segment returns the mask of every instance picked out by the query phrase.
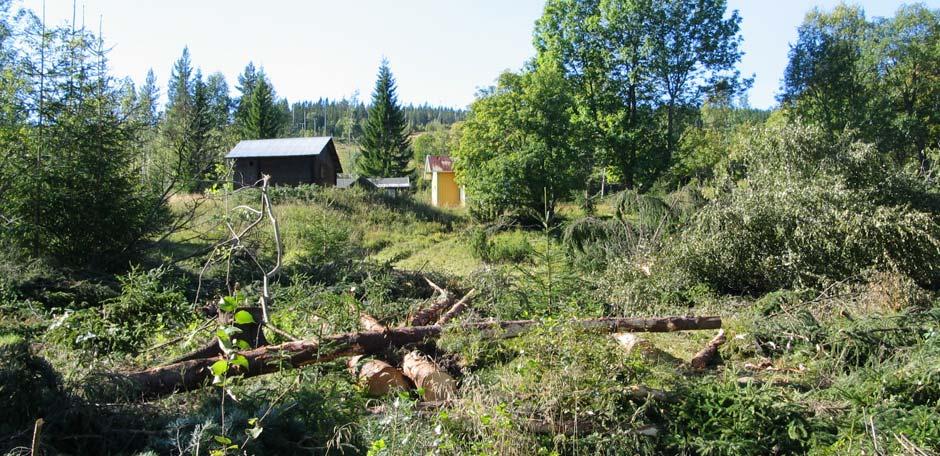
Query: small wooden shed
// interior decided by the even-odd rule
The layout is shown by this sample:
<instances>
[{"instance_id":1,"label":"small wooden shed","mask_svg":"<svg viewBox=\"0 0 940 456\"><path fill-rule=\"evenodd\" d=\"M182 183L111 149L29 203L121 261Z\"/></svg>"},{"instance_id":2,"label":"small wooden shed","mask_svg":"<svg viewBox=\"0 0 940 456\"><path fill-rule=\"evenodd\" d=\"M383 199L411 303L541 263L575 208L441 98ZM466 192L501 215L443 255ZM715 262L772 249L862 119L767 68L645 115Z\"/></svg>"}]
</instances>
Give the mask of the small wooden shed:
<instances>
[{"instance_id":1,"label":"small wooden shed","mask_svg":"<svg viewBox=\"0 0 940 456\"><path fill-rule=\"evenodd\" d=\"M288 138L240 141L225 157L234 161L234 181L236 185L247 186L252 185L265 174L271 175L271 185L285 185L316 184L324 186L336 186L337 174L343 172L332 137L309 137L307 138Z\"/></svg>"},{"instance_id":2,"label":"small wooden shed","mask_svg":"<svg viewBox=\"0 0 940 456\"><path fill-rule=\"evenodd\" d=\"M465 202L465 194L463 188L457 185L453 169L453 162L450 156L427 156L425 162L425 177L431 180L431 199L432 205L439 207L453 207L464 206Z\"/></svg>"}]
</instances>

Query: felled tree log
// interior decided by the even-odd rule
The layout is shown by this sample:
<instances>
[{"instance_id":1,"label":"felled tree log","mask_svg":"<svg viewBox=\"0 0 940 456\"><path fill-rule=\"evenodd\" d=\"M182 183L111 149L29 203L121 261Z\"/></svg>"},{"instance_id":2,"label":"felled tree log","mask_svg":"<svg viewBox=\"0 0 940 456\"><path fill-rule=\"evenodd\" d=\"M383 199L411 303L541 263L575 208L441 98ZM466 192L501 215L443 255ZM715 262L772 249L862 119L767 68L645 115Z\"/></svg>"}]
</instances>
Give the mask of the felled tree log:
<instances>
[{"instance_id":1,"label":"felled tree log","mask_svg":"<svg viewBox=\"0 0 940 456\"><path fill-rule=\"evenodd\" d=\"M368 331L383 331L387 328L376 319L368 314L362 313L359 318L360 324L363 330Z\"/></svg>"},{"instance_id":2,"label":"felled tree log","mask_svg":"<svg viewBox=\"0 0 940 456\"><path fill-rule=\"evenodd\" d=\"M350 373L356 378L358 383L369 396L376 397L384 396L392 391L410 389L411 385L399 369L379 359L371 359L361 363L362 355L357 355L350 358L347 363ZM360 324L365 331L384 331L388 329L376 319L370 315L363 313L360 317Z\"/></svg>"},{"instance_id":3,"label":"felled tree log","mask_svg":"<svg viewBox=\"0 0 940 456\"><path fill-rule=\"evenodd\" d=\"M376 354L390 347L400 347L423 342L440 336L445 328L439 325L432 325L333 335L317 340L304 340L264 346L240 353L248 360L248 369L233 365L228 375L240 375L247 378L279 371L288 368L297 368L314 363L326 362L347 356ZM153 398L204 387L213 376L210 367L220 357L210 357L188 360L122 375L128 386L134 388L140 398ZM721 317L666 317L662 318L603 318L571 321L570 324L590 330L608 332L624 331L637 332L666 332L688 330L718 329L721 325ZM532 328L540 326L542 322L534 320L519 320L515 321L492 321L463 323L454 327L466 331L481 331L492 337L515 337Z\"/></svg>"},{"instance_id":4,"label":"felled tree log","mask_svg":"<svg viewBox=\"0 0 940 456\"><path fill-rule=\"evenodd\" d=\"M366 394L372 397L380 397L394 391L411 389L411 385L399 369L381 360L375 359L368 360L361 364L359 362L363 356L355 356L350 359L350 370L357 379L359 385L362 387Z\"/></svg>"},{"instance_id":5,"label":"felled tree log","mask_svg":"<svg viewBox=\"0 0 940 456\"><path fill-rule=\"evenodd\" d=\"M718 334L701 350L693 356L693 358L689 361L691 366L696 369L703 369L709 365L709 364L718 353L718 347L726 342L726 337L723 330L719 330Z\"/></svg>"},{"instance_id":6,"label":"felled tree log","mask_svg":"<svg viewBox=\"0 0 940 456\"><path fill-rule=\"evenodd\" d=\"M445 401L453 399L456 395L457 386L455 380L447 373L442 370L431 360L423 354L417 351L412 351L405 356L402 365L402 370L406 376L412 380L421 391L422 399L426 401Z\"/></svg>"}]
</instances>

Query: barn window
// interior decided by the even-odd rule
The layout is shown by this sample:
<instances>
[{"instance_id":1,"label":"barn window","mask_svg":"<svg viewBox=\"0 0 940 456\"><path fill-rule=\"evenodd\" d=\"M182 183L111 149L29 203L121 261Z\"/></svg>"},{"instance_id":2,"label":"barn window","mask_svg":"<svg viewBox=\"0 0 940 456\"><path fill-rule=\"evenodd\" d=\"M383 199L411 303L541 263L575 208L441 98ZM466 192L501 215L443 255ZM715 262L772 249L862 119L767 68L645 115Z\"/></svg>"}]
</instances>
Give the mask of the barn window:
<instances>
[{"instance_id":1,"label":"barn window","mask_svg":"<svg viewBox=\"0 0 940 456\"><path fill-rule=\"evenodd\" d=\"M254 166L253 161L249 161L248 164L249 166L253 166L253 164Z\"/></svg>"}]
</instances>

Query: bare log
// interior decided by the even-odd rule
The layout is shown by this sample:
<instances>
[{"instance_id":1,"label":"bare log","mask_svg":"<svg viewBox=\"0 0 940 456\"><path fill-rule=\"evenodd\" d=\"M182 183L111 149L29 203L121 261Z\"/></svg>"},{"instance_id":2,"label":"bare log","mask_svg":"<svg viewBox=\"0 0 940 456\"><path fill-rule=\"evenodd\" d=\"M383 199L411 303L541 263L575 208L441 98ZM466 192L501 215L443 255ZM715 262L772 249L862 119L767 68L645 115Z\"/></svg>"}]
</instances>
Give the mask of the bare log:
<instances>
[{"instance_id":1,"label":"bare log","mask_svg":"<svg viewBox=\"0 0 940 456\"><path fill-rule=\"evenodd\" d=\"M366 331L383 331L388 329L383 325L376 319L370 315L364 313L360 315L359 319L361 327Z\"/></svg>"},{"instance_id":2,"label":"bare log","mask_svg":"<svg viewBox=\"0 0 940 456\"><path fill-rule=\"evenodd\" d=\"M399 369L379 359L372 359L360 364L362 354L349 358L347 365L352 375L356 378L358 383L369 396L378 397L383 396L392 391L410 389L411 385ZM387 328L371 315L363 313L360 317L360 325L367 331L385 331Z\"/></svg>"},{"instance_id":3,"label":"bare log","mask_svg":"<svg viewBox=\"0 0 940 456\"><path fill-rule=\"evenodd\" d=\"M260 347L240 353L248 360L248 369L233 365L228 375L240 375L247 378L266 374L289 368L298 368L309 364L333 361L341 357L376 354L391 347L403 347L439 337L445 329L440 325L431 325L333 335L317 340L304 340ZM141 398L154 398L204 387L212 378L210 365L221 358L217 356L189 360L122 375L126 382L135 389ZM604 318L573 321L570 323L589 330L607 332L625 331L636 332L665 332L689 330L717 329L721 327L721 317L666 317L662 318ZM491 321L463 323L454 327L464 330L481 331L491 337L507 338L517 336L532 328L540 326L542 322L535 320L518 320L514 321Z\"/></svg>"},{"instance_id":4,"label":"bare log","mask_svg":"<svg viewBox=\"0 0 940 456\"><path fill-rule=\"evenodd\" d=\"M703 369L708 366L708 365L718 353L718 347L726 342L726 337L723 330L719 330L718 334L701 350L696 354L693 357L690 361L691 366L696 369Z\"/></svg>"},{"instance_id":5,"label":"bare log","mask_svg":"<svg viewBox=\"0 0 940 456\"><path fill-rule=\"evenodd\" d=\"M442 370L431 360L426 356L418 351L413 351L404 357L402 368L405 375L413 381L417 388L422 391L422 399L426 401L446 401L455 398L457 387L455 379Z\"/></svg>"}]
</instances>

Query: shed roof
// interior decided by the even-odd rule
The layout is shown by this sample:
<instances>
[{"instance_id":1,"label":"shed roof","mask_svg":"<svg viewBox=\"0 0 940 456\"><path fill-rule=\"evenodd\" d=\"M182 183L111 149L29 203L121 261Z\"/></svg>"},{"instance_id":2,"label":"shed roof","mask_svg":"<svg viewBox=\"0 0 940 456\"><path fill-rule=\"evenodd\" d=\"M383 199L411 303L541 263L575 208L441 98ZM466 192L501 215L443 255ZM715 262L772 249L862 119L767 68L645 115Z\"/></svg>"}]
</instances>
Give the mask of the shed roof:
<instances>
[{"instance_id":1,"label":"shed roof","mask_svg":"<svg viewBox=\"0 0 940 456\"><path fill-rule=\"evenodd\" d=\"M322 137L287 138L256 140L242 140L227 154L225 158L285 157L296 156L309 156L318 155L325 150L332 139L329 135Z\"/></svg>"},{"instance_id":2,"label":"shed roof","mask_svg":"<svg viewBox=\"0 0 940 456\"><path fill-rule=\"evenodd\" d=\"M390 177L388 178L371 178L369 179L376 187L381 188L410 188L410 177Z\"/></svg>"},{"instance_id":3,"label":"shed roof","mask_svg":"<svg viewBox=\"0 0 940 456\"><path fill-rule=\"evenodd\" d=\"M367 178L360 176L359 177L345 178L337 178L336 186L339 188L348 188L354 185L360 185L367 184L372 187L379 188L410 188L410 177L376 178Z\"/></svg>"},{"instance_id":4,"label":"shed roof","mask_svg":"<svg viewBox=\"0 0 940 456\"><path fill-rule=\"evenodd\" d=\"M453 172L453 160L448 156L432 156L430 155L426 157L425 165L425 172Z\"/></svg>"}]
</instances>

